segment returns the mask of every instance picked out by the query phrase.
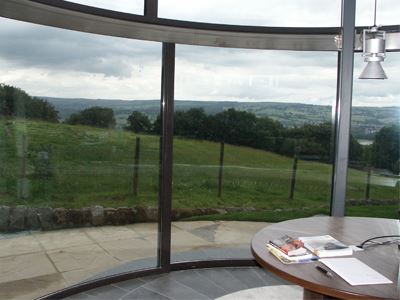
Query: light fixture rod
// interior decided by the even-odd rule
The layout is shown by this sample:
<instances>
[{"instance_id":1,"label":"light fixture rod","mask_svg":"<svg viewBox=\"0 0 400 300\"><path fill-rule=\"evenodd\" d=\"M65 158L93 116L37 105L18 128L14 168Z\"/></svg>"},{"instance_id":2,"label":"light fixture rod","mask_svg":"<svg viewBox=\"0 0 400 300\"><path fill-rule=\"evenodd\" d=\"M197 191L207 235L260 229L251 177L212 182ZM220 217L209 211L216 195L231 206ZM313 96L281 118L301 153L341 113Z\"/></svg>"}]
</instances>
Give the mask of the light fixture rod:
<instances>
[{"instance_id":1,"label":"light fixture rod","mask_svg":"<svg viewBox=\"0 0 400 300\"><path fill-rule=\"evenodd\" d=\"M377 5L377 0L375 0L374 16L374 28L376 25L376 19Z\"/></svg>"}]
</instances>

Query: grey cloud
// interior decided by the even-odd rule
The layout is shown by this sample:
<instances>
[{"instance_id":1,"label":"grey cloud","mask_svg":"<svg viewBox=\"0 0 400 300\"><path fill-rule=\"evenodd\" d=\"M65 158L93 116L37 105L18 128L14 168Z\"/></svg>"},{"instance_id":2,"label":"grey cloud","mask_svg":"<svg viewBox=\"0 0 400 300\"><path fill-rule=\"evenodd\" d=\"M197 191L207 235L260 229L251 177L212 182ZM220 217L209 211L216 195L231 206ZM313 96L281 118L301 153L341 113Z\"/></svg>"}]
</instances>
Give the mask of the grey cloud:
<instances>
[{"instance_id":1,"label":"grey cloud","mask_svg":"<svg viewBox=\"0 0 400 300\"><path fill-rule=\"evenodd\" d=\"M294 67L303 66L311 66L325 68L336 67L337 63L337 54L332 52L313 52L291 51L261 50L238 49L190 46L177 46L177 60L182 60L196 64L215 66L226 66L251 68L265 66L265 72L269 73L268 71L275 68L290 68L292 71Z\"/></svg>"},{"instance_id":2,"label":"grey cloud","mask_svg":"<svg viewBox=\"0 0 400 300\"><path fill-rule=\"evenodd\" d=\"M19 76L24 83L39 90L44 90L49 94L71 95L71 86L76 87L75 94L85 95L85 87L90 93L89 97L104 97L107 91L114 98L125 98L146 97L151 94L159 94L159 84L154 78L161 73L161 43L139 41L109 37L63 30L8 20L0 19L0 64L17 73L26 68L41 69L45 72L58 74L51 78L53 86L57 86L57 78L68 78L63 91L54 91L44 78L42 87L40 81L30 82L23 76ZM337 54L332 52L304 52L238 49L177 45L176 86L176 98L222 100L226 99L249 100L292 101L331 104L336 95L336 76ZM183 17L188 13L195 17L207 18L212 21L219 20L235 23L239 19L247 24L285 25L285 21L300 25L305 20L313 24L325 25L337 21L337 4L341 0L269 0L270 10L265 11L253 9L267 7L264 0L252 0L252 4L245 7L237 3L244 3L239 0L229 7L233 13L226 13L225 9L233 0L183 2L180 0L162 0L159 5L170 4L166 9ZM383 82L359 82L356 76L364 66L360 54L356 54L354 96L356 104L375 104L378 97L383 102L392 103L395 97L400 98L400 92L398 87L400 55L396 53L389 53L384 67L391 79ZM370 13L367 3L374 0L357 1L360 5L359 20L368 20ZM393 4L394 8L399 7L400 0L380 0L381 5ZM395 14L389 9L385 8L380 16L389 16ZM104 74L105 78L87 78L92 74ZM73 72L86 72L86 77L75 76ZM138 74L144 69L146 74L142 76ZM132 90L126 87L133 82ZM83 84L78 81L86 79ZM154 85L147 84L154 81Z\"/></svg>"},{"instance_id":3,"label":"grey cloud","mask_svg":"<svg viewBox=\"0 0 400 300\"><path fill-rule=\"evenodd\" d=\"M137 41L124 39L70 31L36 25L19 24L20 22L1 19L0 22L9 26L0 26L0 40L5 41L0 46L0 58L15 66L47 68L51 70L58 70L77 71L93 73L100 73L106 76L129 77L133 70L148 63L161 59L161 43ZM14 27L10 26L10 22L14 23Z\"/></svg>"}]
</instances>

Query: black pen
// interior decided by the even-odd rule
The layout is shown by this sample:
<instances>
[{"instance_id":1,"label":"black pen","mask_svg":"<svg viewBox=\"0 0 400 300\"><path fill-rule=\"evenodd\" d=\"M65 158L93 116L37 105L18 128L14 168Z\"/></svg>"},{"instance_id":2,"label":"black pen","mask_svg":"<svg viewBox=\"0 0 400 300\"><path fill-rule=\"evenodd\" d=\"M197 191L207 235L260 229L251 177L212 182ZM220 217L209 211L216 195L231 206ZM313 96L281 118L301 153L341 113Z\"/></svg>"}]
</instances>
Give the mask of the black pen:
<instances>
[{"instance_id":1,"label":"black pen","mask_svg":"<svg viewBox=\"0 0 400 300\"><path fill-rule=\"evenodd\" d=\"M316 269L321 272L328 277L331 278L333 277L332 273L325 269L319 266L316 266Z\"/></svg>"}]
</instances>

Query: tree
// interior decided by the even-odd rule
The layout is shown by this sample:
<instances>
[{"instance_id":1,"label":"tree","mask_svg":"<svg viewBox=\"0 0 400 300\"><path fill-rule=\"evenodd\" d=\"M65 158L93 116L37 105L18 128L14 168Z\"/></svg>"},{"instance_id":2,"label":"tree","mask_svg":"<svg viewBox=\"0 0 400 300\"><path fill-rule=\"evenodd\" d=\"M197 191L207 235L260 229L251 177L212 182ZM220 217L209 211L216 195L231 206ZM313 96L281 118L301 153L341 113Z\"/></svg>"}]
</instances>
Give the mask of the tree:
<instances>
[{"instance_id":1,"label":"tree","mask_svg":"<svg viewBox=\"0 0 400 300\"><path fill-rule=\"evenodd\" d=\"M282 124L279 122L267 117L256 118L256 138L253 144L254 147L265 150L277 152L281 147L283 142L283 134L285 130Z\"/></svg>"},{"instance_id":2,"label":"tree","mask_svg":"<svg viewBox=\"0 0 400 300\"><path fill-rule=\"evenodd\" d=\"M211 117L209 132L209 137L211 140L222 141L233 144L240 145L252 146L255 141L256 135L256 118L255 114L243 111L237 111L231 108L223 112L217 114Z\"/></svg>"},{"instance_id":3,"label":"tree","mask_svg":"<svg viewBox=\"0 0 400 300\"><path fill-rule=\"evenodd\" d=\"M72 114L65 122L65 123L73 125L79 124L93 126L103 128L115 128L116 123L113 110L111 108L101 107L91 107L83 110L78 113Z\"/></svg>"},{"instance_id":4,"label":"tree","mask_svg":"<svg viewBox=\"0 0 400 300\"><path fill-rule=\"evenodd\" d=\"M174 117L174 134L179 136L202 139L206 136L205 128L207 116L202 108L192 108L186 111L179 111L175 112Z\"/></svg>"},{"instance_id":5,"label":"tree","mask_svg":"<svg viewBox=\"0 0 400 300\"><path fill-rule=\"evenodd\" d=\"M153 123L152 128L152 133L156 134L157 135L161 135L162 127L162 123L161 116L159 113Z\"/></svg>"},{"instance_id":6,"label":"tree","mask_svg":"<svg viewBox=\"0 0 400 300\"><path fill-rule=\"evenodd\" d=\"M286 138L293 141L290 143L284 143L286 152L291 155L297 153L302 155L311 156L324 160L329 160L331 157L331 141L332 127L331 123L327 122L318 125L314 124L306 124L301 127L297 127L287 130ZM293 146L293 150L288 148L289 144Z\"/></svg>"},{"instance_id":7,"label":"tree","mask_svg":"<svg viewBox=\"0 0 400 300\"><path fill-rule=\"evenodd\" d=\"M58 113L55 109L53 105L42 99L35 97L32 99L33 100L28 102L27 117L33 119L38 119L45 120L51 122L58 122L59 118Z\"/></svg>"},{"instance_id":8,"label":"tree","mask_svg":"<svg viewBox=\"0 0 400 300\"><path fill-rule=\"evenodd\" d=\"M152 130L152 125L150 120L146 114L136 111L135 111L131 113L127 119L128 124L125 128L132 131L136 133L145 132L143 133L148 133Z\"/></svg>"},{"instance_id":9,"label":"tree","mask_svg":"<svg viewBox=\"0 0 400 300\"><path fill-rule=\"evenodd\" d=\"M30 119L43 120L51 122L58 122L59 119L58 112L53 105L42 99L36 97L32 97L22 90L18 88L4 84L0 84L0 116L11 117L17 117Z\"/></svg>"},{"instance_id":10,"label":"tree","mask_svg":"<svg viewBox=\"0 0 400 300\"><path fill-rule=\"evenodd\" d=\"M400 125L393 125L389 127L383 127L375 136L371 151L372 153L372 162L375 167L380 168L387 169L397 174L399 173L400 149Z\"/></svg>"}]
</instances>

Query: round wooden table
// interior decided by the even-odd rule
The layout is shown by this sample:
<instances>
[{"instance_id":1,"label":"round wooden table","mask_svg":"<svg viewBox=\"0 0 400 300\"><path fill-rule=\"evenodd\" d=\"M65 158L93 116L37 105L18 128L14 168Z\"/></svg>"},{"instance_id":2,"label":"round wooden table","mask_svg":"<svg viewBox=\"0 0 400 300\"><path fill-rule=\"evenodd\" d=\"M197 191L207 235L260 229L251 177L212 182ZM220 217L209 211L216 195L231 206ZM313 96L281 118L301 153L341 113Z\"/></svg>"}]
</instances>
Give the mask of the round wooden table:
<instances>
[{"instance_id":1,"label":"round wooden table","mask_svg":"<svg viewBox=\"0 0 400 300\"><path fill-rule=\"evenodd\" d=\"M391 235L400 235L400 229L399 221L391 219L353 217L311 217L313 218L296 219L271 225L259 231L254 237L251 244L252 253L258 263L280 277L303 287L305 299L316 299L321 298L325 295L333 297L346 299L350 298L379 299L400 299L399 278L399 270L400 252L397 245L370 246L364 251L354 252L353 257L357 258L392 281L394 284L388 284L353 286L349 284L335 273L332 279L320 273L314 266L323 265L318 262L299 264L285 265L268 252L266 245L270 240L278 238L286 234L293 237L319 235L330 235L348 245L358 245L365 240L376 236Z\"/></svg>"}]
</instances>

